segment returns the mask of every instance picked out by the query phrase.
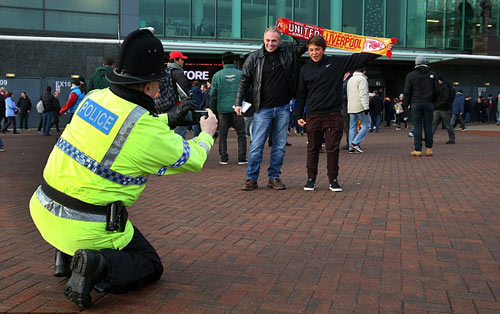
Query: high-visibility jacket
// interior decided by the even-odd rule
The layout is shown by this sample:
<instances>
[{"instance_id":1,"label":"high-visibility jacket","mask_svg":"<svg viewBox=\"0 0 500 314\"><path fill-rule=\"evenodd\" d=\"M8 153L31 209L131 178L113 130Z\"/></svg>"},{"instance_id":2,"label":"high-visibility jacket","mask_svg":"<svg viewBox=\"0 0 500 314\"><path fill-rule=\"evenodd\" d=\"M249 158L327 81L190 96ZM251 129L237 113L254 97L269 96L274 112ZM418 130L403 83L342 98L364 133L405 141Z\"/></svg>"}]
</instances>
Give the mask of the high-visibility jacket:
<instances>
[{"instance_id":1,"label":"high-visibility jacket","mask_svg":"<svg viewBox=\"0 0 500 314\"><path fill-rule=\"evenodd\" d=\"M167 126L167 115L153 116L144 108L117 96L107 88L90 93L82 102L72 120L63 133L50 154L43 175L48 185L63 193L86 203L103 206L119 200L127 207L132 206L144 189L149 174L166 175L184 172L197 172L201 169L213 144L213 139L208 133L202 132L194 139L186 141ZM33 221L44 239L53 246L67 254L73 255L77 249L121 249L129 243L133 235L133 225L128 221L124 232L110 232L105 230L105 215L83 213L59 204L46 195L39 186L32 197L30 203L30 210Z\"/></svg>"}]
</instances>

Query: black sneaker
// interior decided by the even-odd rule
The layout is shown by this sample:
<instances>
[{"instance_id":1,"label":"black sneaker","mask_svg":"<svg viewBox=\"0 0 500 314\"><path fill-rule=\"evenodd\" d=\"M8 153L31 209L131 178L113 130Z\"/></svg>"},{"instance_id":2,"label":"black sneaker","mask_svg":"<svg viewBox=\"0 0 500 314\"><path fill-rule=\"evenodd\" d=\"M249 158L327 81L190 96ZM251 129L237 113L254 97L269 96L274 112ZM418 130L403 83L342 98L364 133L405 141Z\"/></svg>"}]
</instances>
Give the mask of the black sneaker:
<instances>
[{"instance_id":1,"label":"black sneaker","mask_svg":"<svg viewBox=\"0 0 500 314\"><path fill-rule=\"evenodd\" d=\"M350 149L349 152L349 154L359 154L361 153L353 149Z\"/></svg>"},{"instance_id":2,"label":"black sneaker","mask_svg":"<svg viewBox=\"0 0 500 314\"><path fill-rule=\"evenodd\" d=\"M222 158L219 162L219 164L223 165L227 165L228 163L228 158Z\"/></svg>"},{"instance_id":3,"label":"black sneaker","mask_svg":"<svg viewBox=\"0 0 500 314\"><path fill-rule=\"evenodd\" d=\"M304 190L307 191L314 191L315 189L315 179L309 178L304 186Z\"/></svg>"},{"instance_id":4,"label":"black sneaker","mask_svg":"<svg viewBox=\"0 0 500 314\"><path fill-rule=\"evenodd\" d=\"M455 144L455 141L448 140L446 143L447 144Z\"/></svg>"},{"instance_id":5,"label":"black sneaker","mask_svg":"<svg viewBox=\"0 0 500 314\"><path fill-rule=\"evenodd\" d=\"M239 166L240 165L248 164L248 160L246 158L244 159L240 159L238 162Z\"/></svg>"},{"instance_id":6,"label":"black sneaker","mask_svg":"<svg viewBox=\"0 0 500 314\"><path fill-rule=\"evenodd\" d=\"M363 151L360 146L358 143L358 145L354 144L351 144L351 148L360 153L363 153Z\"/></svg>"},{"instance_id":7,"label":"black sneaker","mask_svg":"<svg viewBox=\"0 0 500 314\"><path fill-rule=\"evenodd\" d=\"M330 181L329 188L331 191L338 192L342 192L342 189L339 184L337 179L334 179Z\"/></svg>"}]
</instances>

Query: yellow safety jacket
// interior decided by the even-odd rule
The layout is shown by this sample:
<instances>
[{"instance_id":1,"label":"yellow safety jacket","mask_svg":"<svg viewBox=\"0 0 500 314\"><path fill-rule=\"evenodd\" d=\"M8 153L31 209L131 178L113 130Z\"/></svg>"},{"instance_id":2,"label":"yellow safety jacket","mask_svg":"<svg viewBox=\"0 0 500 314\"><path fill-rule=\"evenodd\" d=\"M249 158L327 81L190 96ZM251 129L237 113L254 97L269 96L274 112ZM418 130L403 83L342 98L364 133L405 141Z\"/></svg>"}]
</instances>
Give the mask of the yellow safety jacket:
<instances>
[{"instance_id":1,"label":"yellow safety jacket","mask_svg":"<svg viewBox=\"0 0 500 314\"><path fill-rule=\"evenodd\" d=\"M194 139L186 141L167 126L167 115L153 116L144 108L117 96L108 89L103 89L89 94L80 104L71 122L66 128L57 142L48 159L43 176L48 185L69 196L90 204L105 205L119 200L127 207L133 205L144 189L149 173L161 176L185 172L195 172L200 171L213 144L213 139L208 133L202 132ZM106 216L78 211L59 204L46 195L39 186L30 200L30 210L33 221L44 239L50 244L66 254L73 255L77 249L121 249L129 243L133 235L133 225L128 221L124 232L111 232L105 230Z\"/></svg>"}]
</instances>

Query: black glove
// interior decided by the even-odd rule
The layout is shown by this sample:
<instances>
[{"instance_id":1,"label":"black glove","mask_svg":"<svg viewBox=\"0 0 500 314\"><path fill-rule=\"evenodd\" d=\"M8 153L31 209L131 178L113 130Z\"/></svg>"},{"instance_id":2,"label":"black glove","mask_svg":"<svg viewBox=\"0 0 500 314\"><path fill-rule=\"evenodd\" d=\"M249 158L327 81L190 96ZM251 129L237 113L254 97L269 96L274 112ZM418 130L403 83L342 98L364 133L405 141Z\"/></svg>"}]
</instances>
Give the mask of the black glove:
<instances>
[{"instance_id":1,"label":"black glove","mask_svg":"<svg viewBox=\"0 0 500 314\"><path fill-rule=\"evenodd\" d=\"M364 110L364 115L368 115L369 114L369 110Z\"/></svg>"},{"instance_id":2,"label":"black glove","mask_svg":"<svg viewBox=\"0 0 500 314\"><path fill-rule=\"evenodd\" d=\"M193 125L198 123L192 120L192 115L188 114L195 110L196 110L195 102L190 99L184 99L179 106L174 106L171 111L167 112L168 118L168 124L171 129L173 129L178 126L188 126Z\"/></svg>"}]
</instances>

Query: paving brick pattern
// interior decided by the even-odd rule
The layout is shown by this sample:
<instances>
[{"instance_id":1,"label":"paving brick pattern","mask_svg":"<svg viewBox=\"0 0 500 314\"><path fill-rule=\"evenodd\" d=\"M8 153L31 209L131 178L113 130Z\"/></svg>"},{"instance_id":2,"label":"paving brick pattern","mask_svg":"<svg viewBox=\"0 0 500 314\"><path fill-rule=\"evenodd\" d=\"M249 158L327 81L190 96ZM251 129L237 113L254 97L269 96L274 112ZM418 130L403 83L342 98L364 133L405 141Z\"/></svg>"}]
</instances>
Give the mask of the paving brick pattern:
<instances>
[{"instance_id":1,"label":"paving brick pattern","mask_svg":"<svg viewBox=\"0 0 500 314\"><path fill-rule=\"evenodd\" d=\"M479 134L457 132L457 145L445 145L446 133L439 129L435 139L434 156L416 158L409 155L412 146L406 132L385 128L380 134L369 134L363 145L365 153L356 156L341 152L339 181L345 190L341 194L328 191L324 155L320 160L320 175L315 192L302 191L306 179L305 160L305 137L291 136L281 180L289 187L284 191L267 190L265 173L270 151L266 147L259 190L248 192L240 191L247 167L236 164L236 139L232 133L229 139L230 165L218 165L217 149L212 150L205 168L198 174L185 174L163 178L151 177L144 194L130 210L130 218L152 243L163 260L165 273L159 282L125 295L95 294L92 312L101 313L457 313L500 313L500 138L499 133L483 132ZM42 240L29 216L28 203L31 194L40 182L42 169L57 136L44 137L30 131L20 135L2 135L7 150L0 154L0 312L78 312L78 308L66 300L62 292L66 280L53 277L53 249Z\"/></svg>"}]
</instances>

